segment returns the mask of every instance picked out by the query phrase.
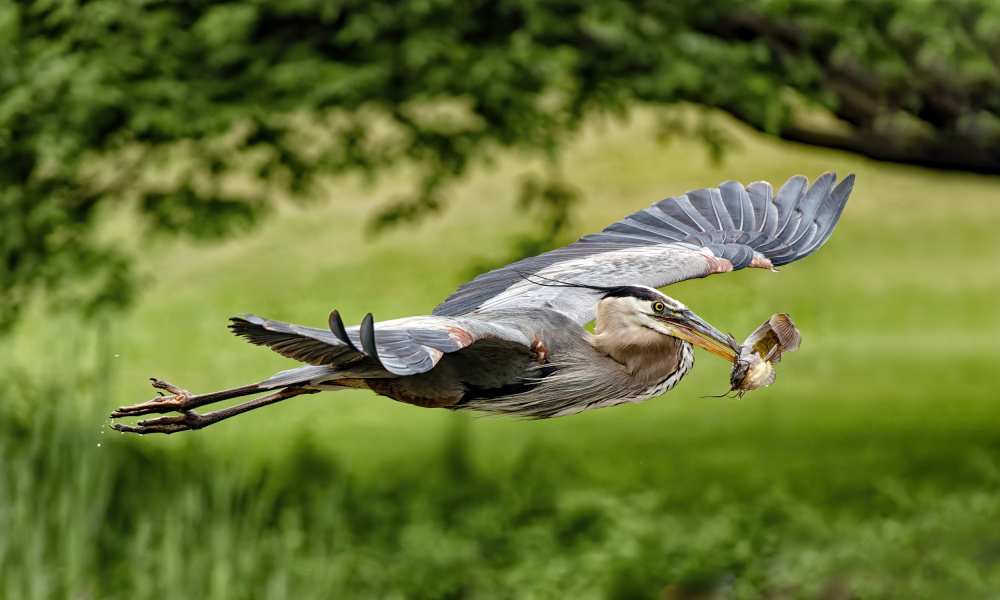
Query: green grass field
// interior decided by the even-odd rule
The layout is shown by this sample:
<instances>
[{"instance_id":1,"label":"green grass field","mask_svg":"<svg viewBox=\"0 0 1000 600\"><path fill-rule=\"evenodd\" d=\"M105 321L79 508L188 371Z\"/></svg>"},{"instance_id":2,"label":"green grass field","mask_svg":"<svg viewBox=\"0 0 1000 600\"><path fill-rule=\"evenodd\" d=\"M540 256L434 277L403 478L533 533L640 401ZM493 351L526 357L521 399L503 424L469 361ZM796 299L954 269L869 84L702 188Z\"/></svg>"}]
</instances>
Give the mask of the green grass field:
<instances>
[{"instance_id":1,"label":"green grass field","mask_svg":"<svg viewBox=\"0 0 1000 600\"><path fill-rule=\"evenodd\" d=\"M367 217L409 184L403 172L371 190L348 180L329 182L327 203L283 208L249 234L215 245L141 238L126 215L109 215L108 235L135 252L145 285L131 313L84 324L69 315L34 315L0 346L0 596L7 598L747 598L1000 598L1000 399L993 382L1000 285L1000 188L995 179L879 164L839 153L784 144L732 127L738 145L716 166L697 143L656 144L652 119L642 112L629 123L594 126L579 138L564 162L567 179L585 193L573 234L587 234L660 198L729 179L783 181L792 174L857 173L855 191L836 233L820 252L775 274L752 269L672 286L665 291L723 330L743 337L775 311L789 312L804 335L802 350L781 362L777 384L739 399L701 397L728 389L728 365L700 350L695 371L671 393L645 403L539 422L490 419L408 406L366 393L321 394L293 399L196 432L140 437L119 435L106 426L109 410L153 397L147 379L155 375L199 393L257 381L294 363L229 335L225 319L240 311L321 327L334 307L352 324L371 310L379 320L428 312L481 264L499 261L534 224L517 210L518 174L531 164L506 157L456 188L444 217L370 241L363 233Z\"/></svg>"}]
</instances>

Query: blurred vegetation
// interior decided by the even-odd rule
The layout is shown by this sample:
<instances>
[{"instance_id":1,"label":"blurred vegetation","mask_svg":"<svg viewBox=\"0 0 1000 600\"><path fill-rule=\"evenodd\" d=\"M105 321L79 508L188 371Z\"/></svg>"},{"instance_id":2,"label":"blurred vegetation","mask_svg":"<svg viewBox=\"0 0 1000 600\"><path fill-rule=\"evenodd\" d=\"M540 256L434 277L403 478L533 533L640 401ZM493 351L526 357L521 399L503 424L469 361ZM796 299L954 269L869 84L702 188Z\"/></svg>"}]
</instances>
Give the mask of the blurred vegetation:
<instances>
[{"instance_id":1,"label":"blurred vegetation","mask_svg":"<svg viewBox=\"0 0 1000 600\"><path fill-rule=\"evenodd\" d=\"M362 244L368 209L358 198L392 199L413 180L403 173L370 190L350 181L319 182L335 200L320 207L281 206L254 234L208 246L177 239L141 245L137 268L157 275L133 310L86 326L74 315L30 311L0 349L0 598L491 598L732 599L991 598L1000 587L1000 418L993 364L1000 287L997 182L988 177L878 164L840 152L791 146L722 120L735 149L724 167L684 143L663 146L641 133L656 125L656 114L637 110L625 125L591 121L565 159L565 179L588 191L568 232L583 235L663 195L726 179L780 181L792 173L857 172L858 185L836 233L821 251L776 273L748 270L670 286L667 291L723 330L745 335L776 310L789 311L804 334L803 348L780 364L777 384L741 399L699 397L727 389L728 365L699 350L696 368L674 392L645 403L539 422L485 419L404 405L360 391L297 398L187 435L135 437L115 434L105 425L109 408L151 398L147 377L156 375L200 393L257 380L294 363L234 338L224 329L225 318L240 310L321 327L331 307L353 322L370 309L380 319L425 313L462 281L466 262L502 257L536 218L518 211L522 198L513 182L531 164L509 157L455 187L455 195L479 200L457 204L439 219ZM133 215L108 224L121 236L134 235Z\"/></svg>"},{"instance_id":2,"label":"blurred vegetation","mask_svg":"<svg viewBox=\"0 0 1000 600\"><path fill-rule=\"evenodd\" d=\"M121 306L135 292L130 256L95 233L104 205L127 203L141 216L141 230L211 237L248 226L278 199L316 197L316 176L356 171L372 179L397 164L413 165L419 177L368 222L375 229L437 212L456 183L472 166L488 164L509 148L529 152L545 160L544 175L526 178L524 194L551 203L548 234L567 222L573 202L559 204L568 189L559 158L584 120L597 112L626 116L636 101L663 107L683 102L727 112L760 131L788 139L848 150L884 160L991 173L1000 168L999 4L986 0L947 3L903 0L674 0L670 2L551 2L430 0L343 2L252 0L229 2L129 0L1 0L0 7L0 323L5 328L42 292L59 307ZM709 110L694 123L664 115L653 131L695 136L719 154L729 141Z\"/></svg>"}]
</instances>

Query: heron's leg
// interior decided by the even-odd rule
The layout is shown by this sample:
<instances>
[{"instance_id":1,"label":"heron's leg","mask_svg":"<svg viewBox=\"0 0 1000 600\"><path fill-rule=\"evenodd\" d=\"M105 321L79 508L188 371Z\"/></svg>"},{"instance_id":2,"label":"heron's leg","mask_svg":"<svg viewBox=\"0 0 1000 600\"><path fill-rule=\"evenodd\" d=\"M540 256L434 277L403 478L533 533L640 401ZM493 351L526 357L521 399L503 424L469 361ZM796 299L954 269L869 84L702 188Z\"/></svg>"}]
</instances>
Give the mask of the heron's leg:
<instances>
[{"instance_id":1,"label":"heron's leg","mask_svg":"<svg viewBox=\"0 0 1000 600\"><path fill-rule=\"evenodd\" d=\"M110 418L117 418L144 415L154 413L181 412L209 404L221 401L265 391L259 384L253 384L206 394L194 395L188 391L156 378L151 378L153 387L170 392L171 396L160 396L149 401L129 406L123 406L111 413Z\"/></svg>"},{"instance_id":2,"label":"heron's leg","mask_svg":"<svg viewBox=\"0 0 1000 600\"><path fill-rule=\"evenodd\" d=\"M140 421L134 426L116 423L111 426L118 431L143 434L148 433L161 433L168 434L180 431L200 429L217 422L248 411L299 395L319 392L321 390L296 387L288 387L240 404L205 414L196 413L193 409L179 409L182 414L165 416ZM205 404L223 399L219 398L198 404ZM250 391L240 395L245 395L254 392ZM244 388L234 388L228 392ZM121 410L111 414L113 416ZM190 398L199 398L197 395Z\"/></svg>"}]
</instances>

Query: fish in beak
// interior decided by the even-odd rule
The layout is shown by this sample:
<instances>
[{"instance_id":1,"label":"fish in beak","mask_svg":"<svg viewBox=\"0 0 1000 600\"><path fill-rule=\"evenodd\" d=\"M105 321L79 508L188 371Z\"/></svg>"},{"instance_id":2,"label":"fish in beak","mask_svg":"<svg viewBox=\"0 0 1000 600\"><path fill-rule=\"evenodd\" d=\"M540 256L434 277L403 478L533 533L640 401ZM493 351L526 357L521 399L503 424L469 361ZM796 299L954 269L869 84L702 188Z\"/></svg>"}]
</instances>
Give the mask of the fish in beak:
<instances>
[{"instance_id":1,"label":"fish in beak","mask_svg":"<svg viewBox=\"0 0 1000 600\"><path fill-rule=\"evenodd\" d=\"M787 314L779 313L774 315L751 334L742 345L729 335L729 343L738 354L731 373L731 392L736 392L740 398L745 393L773 383L777 374L773 365L779 363L783 354L796 351L801 344L801 335Z\"/></svg>"}]
</instances>

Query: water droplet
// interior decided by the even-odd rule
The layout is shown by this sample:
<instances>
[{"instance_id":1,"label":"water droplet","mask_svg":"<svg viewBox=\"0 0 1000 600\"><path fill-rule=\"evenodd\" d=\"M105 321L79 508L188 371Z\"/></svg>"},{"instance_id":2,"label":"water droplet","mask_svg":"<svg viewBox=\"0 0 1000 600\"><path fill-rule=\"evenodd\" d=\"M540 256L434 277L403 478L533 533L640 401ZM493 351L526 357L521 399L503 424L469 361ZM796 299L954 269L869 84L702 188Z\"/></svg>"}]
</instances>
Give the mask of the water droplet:
<instances>
[{"instance_id":1,"label":"water droplet","mask_svg":"<svg viewBox=\"0 0 1000 600\"><path fill-rule=\"evenodd\" d=\"M99 447L102 445L99 443L97 443L97 446Z\"/></svg>"},{"instance_id":2,"label":"water droplet","mask_svg":"<svg viewBox=\"0 0 1000 600\"><path fill-rule=\"evenodd\" d=\"M119 357L120 355L118 354L113 355L115 356L115 358Z\"/></svg>"}]
</instances>

